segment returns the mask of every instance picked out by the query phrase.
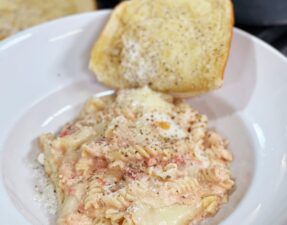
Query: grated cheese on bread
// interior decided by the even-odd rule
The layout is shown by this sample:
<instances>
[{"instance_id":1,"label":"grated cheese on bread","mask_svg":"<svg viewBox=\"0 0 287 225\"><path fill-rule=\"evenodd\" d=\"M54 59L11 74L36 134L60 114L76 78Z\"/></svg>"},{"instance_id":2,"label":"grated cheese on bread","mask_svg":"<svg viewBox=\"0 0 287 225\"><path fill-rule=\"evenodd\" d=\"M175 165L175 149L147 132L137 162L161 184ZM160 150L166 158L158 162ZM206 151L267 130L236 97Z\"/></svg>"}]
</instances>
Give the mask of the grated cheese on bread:
<instances>
[{"instance_id":1,"label":"grated cheese on bread","mask_svg":"<svg viewBox=\"0 0 287 225\"><path fill-rule=\"evenodd\" d=\"M126 88L141 87L147 85L158 91L174 93L184 96L194 95L212 90L221 86L223 82L224 71L229 52L232 37L233 17L233 9L231 0L134 0L120 3L113 12L105 28L93 47L90 60L90 68L95 74L100 82L115 88Z\"/></svg>"}]
</instances>

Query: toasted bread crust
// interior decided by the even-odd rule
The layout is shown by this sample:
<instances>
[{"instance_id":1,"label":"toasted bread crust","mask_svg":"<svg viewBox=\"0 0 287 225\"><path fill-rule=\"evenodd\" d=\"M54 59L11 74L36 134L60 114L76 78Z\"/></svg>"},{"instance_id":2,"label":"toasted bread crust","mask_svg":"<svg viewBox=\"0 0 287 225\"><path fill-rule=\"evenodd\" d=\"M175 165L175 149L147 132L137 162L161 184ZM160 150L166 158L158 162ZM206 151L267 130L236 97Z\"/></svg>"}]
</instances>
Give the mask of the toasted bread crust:
<instances>
[{"instance_id":1,"label":"toasted bread crust","mask_svg":"<svg viewBox=\"0 0 287 225\"><path fill-rule=\"evenodd\" d=\"M230 30L231 36L227 45L229 50L231 47L232 42L234 31L233 33L234 21L235 23L234 16L234 9L233 5L230 0L229 3L230 17L231 19L229 24L229 28ZM173 93L169 93L178 98L187 98L202 94L206 93L204 92L198 92L190 91L192 92ZM229 54L230 56L230 51L227 51L225 55L224 56L224 62L223 66L221 70L221 75L223 81L224 78L224 74L225 70L228 60ZM214 90L219 88L223 85L220 85L216 87L215 86Z\"/></svg>"},{"instance_id":2,"label":"toasted bread crust","mask_svg":"<svg viewBox=\"0 0 287 225\"><path fill-rule=\"evenodd\" d=\"M235 18L234 13L234 9L233 5L231 1L229 1L230 19L231 17L229 25L230 35L231 35L228 42L227 47L228 45L228 49L232 48L231 47L233 36L233 29L235 20L233 19ZM227 63L230 52L231 51L227 51L225 55L225 59L224 60L225 62L222 69L222 80L224 77L224 73Z\"/></svg>"},{"instance_id":3,"label":"toasted bread crust","mask_svg":"<svg viewBox=\"0 0 287 225\"><path fill-rule=\"evenodd\" d=\"M202 2L198 0L181 0L177 2L170 0L165 1L159 0L134 0L130 2L122 2L115 9L102 33L93 48L90 61L90 68L96 75L99 81L112 88L130 88L148 85L155 90L170 93L175 93L180 96L190 96L209 91L220 87L223 83L224 73L231 44L234 19L233 7L230 0L206 0ZM175 19L170 19L163 14L164 10L168 11ZM183 14L179 19L176 15L177 10ZM182 9L184 5L189 6L191 10ZM188 30L184 33L181 25ZM214 18L218 20L218 24L214 23ZM164 47L157 47L161 43ZM205 15L211 17L205 19ZM172 47L168 47L171 41ZM170 27L166 26L165 21ZM181 37L185 35L186 39Z\"/></svg>"}]
</instances>

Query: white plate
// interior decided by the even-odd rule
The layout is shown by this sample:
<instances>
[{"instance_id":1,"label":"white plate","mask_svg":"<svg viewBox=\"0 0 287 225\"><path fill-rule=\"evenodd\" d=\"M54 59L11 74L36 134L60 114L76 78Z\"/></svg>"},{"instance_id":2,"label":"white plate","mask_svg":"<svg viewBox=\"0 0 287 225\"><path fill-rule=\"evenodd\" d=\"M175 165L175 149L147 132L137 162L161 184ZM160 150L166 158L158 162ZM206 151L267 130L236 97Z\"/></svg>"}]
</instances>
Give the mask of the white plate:
<instances>
[{"instance_id":1,"label":"white plate","mask_svg":"<svg viewBox=\"0 0 287 225\"><path fill-rule=\"evenodd\" d=\"M27 160L32 151L37 151L36 139L39 134L49 131L54 131L77 114L81 105L90 95L106 90L102 85L98 84L87 68L89 55L92 44L101 30L109 15L109 10L95 13L79 15L51 22L20 33L0 44L0 147L1 151L0 206L0 223L6 225L49 224L49 218L45 212L33 198L33 180ZM219 224L226 225L287 225L287 170L287 61L282 55L261 41L235 28L235 33L232 46L231 54L225 76L225 84L220 90L190 100L191 104L207 115L211 121L211 126L230 139L231 143L230 147L235 157L232 168L236 181L237 187L230 200L222 209L216 217L209 220L209 225Z\"/></svg>"}]
</instances>

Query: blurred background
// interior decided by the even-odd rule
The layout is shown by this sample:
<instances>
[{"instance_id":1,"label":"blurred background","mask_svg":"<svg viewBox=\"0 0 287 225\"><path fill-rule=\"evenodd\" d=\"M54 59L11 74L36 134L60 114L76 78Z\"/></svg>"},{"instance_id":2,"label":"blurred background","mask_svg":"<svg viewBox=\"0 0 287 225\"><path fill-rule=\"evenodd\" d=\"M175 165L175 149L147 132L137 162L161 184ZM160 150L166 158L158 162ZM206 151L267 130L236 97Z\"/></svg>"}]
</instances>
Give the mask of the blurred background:
<instances>
[{"instance_id":1,"label":"blurred background","mask_svg":"<svg viewBox=\"0 0 287 225\"><path fill-rule=\"evenodd\" d=\"M287 0L233 0L236 20L236 26L254 35L267 42L276 48L280 51L287 57ZM98 0L98 8L112 8L120 1L116 0Z\"/></svg>"}]
</instances>

